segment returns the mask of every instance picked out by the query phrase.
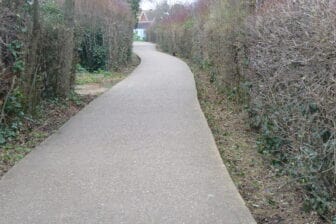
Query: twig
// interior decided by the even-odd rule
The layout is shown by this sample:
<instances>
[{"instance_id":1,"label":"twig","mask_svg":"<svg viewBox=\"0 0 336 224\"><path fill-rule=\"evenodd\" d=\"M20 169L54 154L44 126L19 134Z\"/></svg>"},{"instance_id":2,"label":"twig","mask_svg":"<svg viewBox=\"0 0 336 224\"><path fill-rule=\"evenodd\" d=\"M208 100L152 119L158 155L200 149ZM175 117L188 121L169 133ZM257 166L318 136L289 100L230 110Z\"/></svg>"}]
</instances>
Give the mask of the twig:
<instances>
[{"instance_id":1,"label":"twig","mask_svg":"<svg viewBox=\"0 0 336 224\"><path fill-rule=\"evenodd\" d=\"M11 87L6 96L4 103L2 107L0 118L0 123L4 122L5 120L5 108L8 101L10 95L14 88L15 84L16 76L14 76L12 80Z\"/></svg>"},{"instance_id":2,"label":"twig","mask_svg":"<svg viewBox=\"0 0 336 224\"><path fill-rule=\"evenodd\" d=\"M3 40L1 36L0 39L0 43L6 46L7 46L7 45Z\"/></svg>"}]
</instances>

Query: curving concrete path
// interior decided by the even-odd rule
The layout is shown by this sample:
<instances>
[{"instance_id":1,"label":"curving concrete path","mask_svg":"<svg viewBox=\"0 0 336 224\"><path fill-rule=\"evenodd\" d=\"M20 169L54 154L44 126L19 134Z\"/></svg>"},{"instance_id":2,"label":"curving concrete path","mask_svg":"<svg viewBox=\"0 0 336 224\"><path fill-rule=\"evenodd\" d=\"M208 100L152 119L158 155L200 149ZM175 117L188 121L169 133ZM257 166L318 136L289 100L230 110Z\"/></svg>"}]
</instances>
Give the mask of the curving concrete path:
<instances>
[{"instance_id":1,"label":"curving concrete path","mask_svg":"<svg viewBox=\"0 0 336 224\"><path fill-rule=\"evenodd\" d=\"M221 159L212 136L198 102L193 76L187 65L179 59L156 51L154 45L147 43L135 43L135 51L142 59L141 65L129 77L95 100L7 173L0 181L0 223L9 224L50 224L54 223L65 224L180 224L242 224L255 222L236 189Z\"/></svg>"}]
</instances>

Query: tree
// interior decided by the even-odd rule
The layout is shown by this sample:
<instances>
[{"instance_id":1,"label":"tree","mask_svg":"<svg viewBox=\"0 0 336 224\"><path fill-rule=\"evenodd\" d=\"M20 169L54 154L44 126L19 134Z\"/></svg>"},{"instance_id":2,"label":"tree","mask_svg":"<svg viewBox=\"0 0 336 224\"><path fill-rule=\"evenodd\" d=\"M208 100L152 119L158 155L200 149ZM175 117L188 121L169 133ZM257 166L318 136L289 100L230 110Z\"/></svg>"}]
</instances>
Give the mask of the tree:
<instances>
[{"instance_id":1,"label":"tree","mask_svg":"<svg viewBox=\"0 0 336 224\"><path fill-rule=\"evenodd\" d=\"M139 11L140 7L140 0L128 0L129 5L130 3L131 9L135 19L137 19L137 15Z\"/></svg>"},{"instance_id":2,"label":"tree","mask_svg":"<svg viewBox=\"0 0 336 224\"><path fill-rule=\"evenodd\" d=\"M26 70L23 75L24 88L24 92L26 97L26 106L28 113L32 113L34 109L37 102L37 97L35 85L36 85L36 79L38 71L38 45L40 37L40 21L39 4L39 0L34 0L33 5L32 15L33 19L33 29L31 35L31 40L26 54L27 56Z\"/></svg>"},{"instance_id":3,"label":"tree","mask_svg":"<svg viewBox=\"0 0 336 224\"><path fill-rule=\"evenodd\" d=\"M57 96L63 97L67 97L69 94L74 81L74 77L75 75L73 70L74 48L74 14L75 4L74 0L64 0L64 18L65 32L62 32L64 43L61 50L62 52L60 60L61 70L57 79L57 87L56 92Z\"/></svg>"}]
</instances>

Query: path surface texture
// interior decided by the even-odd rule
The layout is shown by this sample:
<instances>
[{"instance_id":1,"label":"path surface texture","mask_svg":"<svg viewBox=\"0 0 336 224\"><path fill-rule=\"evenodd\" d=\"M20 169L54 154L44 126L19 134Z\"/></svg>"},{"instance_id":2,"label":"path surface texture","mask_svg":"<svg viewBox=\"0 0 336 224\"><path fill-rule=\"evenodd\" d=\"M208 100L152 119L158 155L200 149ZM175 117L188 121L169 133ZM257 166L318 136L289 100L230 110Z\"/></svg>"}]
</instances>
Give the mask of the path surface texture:
<instances>
[{"instance_id":1,"label":"path surface texture","mask_svg":"<svg viewBox=\"0 0 336 224\"><path fill-rule=\"evenodd\" d=\"M212 135L199 105L193 76L187 65L179 59L156 51L154 45L147 43L135 43L135 51L142 59L141 64L129 77L95 100L63 126L60 130L49 138L7 173L0 181L0 224L173 224L242 224L255 222L236 189L220 157Z\"/></svg>"}]
</instances>

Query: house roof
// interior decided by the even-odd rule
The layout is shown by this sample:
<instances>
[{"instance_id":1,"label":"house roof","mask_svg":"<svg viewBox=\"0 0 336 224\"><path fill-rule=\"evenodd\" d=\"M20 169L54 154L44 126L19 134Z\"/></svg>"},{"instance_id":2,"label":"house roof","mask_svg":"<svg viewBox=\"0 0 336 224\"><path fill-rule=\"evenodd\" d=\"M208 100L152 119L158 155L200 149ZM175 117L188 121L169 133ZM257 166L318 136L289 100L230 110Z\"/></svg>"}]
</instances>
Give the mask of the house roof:
<instances>
[{"instance_id":1,"label":"house roof","mask_svg":"<svg viewBox=\"0 0 336 224\"><path fill-rule=\"evenodd\" d=\"M153 23L155 19L153 13L150 12L153 10L142 10L138 17L138 21L139 20L137 25L137 29L148 29Z\"/></svg>"},{"instance_id":2,"label":"house roof","mask_svg":"<svg viewBox=\"0 0 336 224\"><path fill-rule=\"evenodd\" d=\"M139 13L138 18L139 22L147 22L152 21L150 22L154 21L155 17L154 19L154 15L153 10L142 10L140 14Z\"/></svg>"},{"instance_id":3,"label":"house roof","mask_svg":"<svg viewBox=\"0 0 336 224\"><path fill-rule=\"evenodd\" d=\"M140 15L139 22L147 22L148 20L148 18L145 12L143 10Z\"/></svg>"}]
</instances>

